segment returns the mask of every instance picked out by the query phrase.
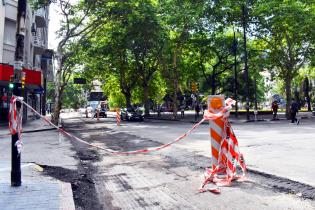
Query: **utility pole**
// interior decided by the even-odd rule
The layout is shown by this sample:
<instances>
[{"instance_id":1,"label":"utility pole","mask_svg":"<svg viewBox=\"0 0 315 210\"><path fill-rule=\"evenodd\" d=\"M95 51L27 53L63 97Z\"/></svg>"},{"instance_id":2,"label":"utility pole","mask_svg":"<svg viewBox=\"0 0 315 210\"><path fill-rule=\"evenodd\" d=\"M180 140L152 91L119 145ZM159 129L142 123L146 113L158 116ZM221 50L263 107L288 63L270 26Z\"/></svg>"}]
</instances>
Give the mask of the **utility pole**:
<instances>
[{"instance_id":1,"label":"utility pole","mask_svg":"<svg viewBox=\"0 0 315 210\"><path fill-rule=\"evenodd\" d=\"M249 79L248 66L247 43L246 35L247 21L248 14L247 13L247 9L245 5L242 5L242 19L243 31L244 37L243 35L244 43L244 56L245 70L244 68L246 86L245 92L246 100L246 117L248 121L250 119L249 110Z\"/></svg>"},{"instance_id":2,"label":"utility pole","mask_svg":"<svg viewBox=\"0 0 315 210\"><path fill-rule=\"evenodd\" d=\"M16 35L16 48L15 52L14 75L14 84L13 95L17 96L21 96L22 92L22 73L24 54L24 38L26 30L25 25L26 16L27 0L18 0L17 14L17 18L16 22L17 26ZM19 154L17 147L17 143L20 137L18 133L12 135L12 142L11 149L12 147L11 160L11 186L21 186L21 154ZM21 108L22 104L17 101L17 106L18 112Z\"/></svg>"},{"instance_id":3,"label":"utility pole","mask_svg":"<svg viewBox=\"0 0 315 210\"><path fill-rule=\"evenodd\" d=\"M238 88L237 73L237 44L239 43L237 43L235 31L234 26L233 28L234 36L233 45L234 61L234 98L236 102L235 105L235 117L238 118L238 99L237 92Z\"/></svg>"}]
</instances>

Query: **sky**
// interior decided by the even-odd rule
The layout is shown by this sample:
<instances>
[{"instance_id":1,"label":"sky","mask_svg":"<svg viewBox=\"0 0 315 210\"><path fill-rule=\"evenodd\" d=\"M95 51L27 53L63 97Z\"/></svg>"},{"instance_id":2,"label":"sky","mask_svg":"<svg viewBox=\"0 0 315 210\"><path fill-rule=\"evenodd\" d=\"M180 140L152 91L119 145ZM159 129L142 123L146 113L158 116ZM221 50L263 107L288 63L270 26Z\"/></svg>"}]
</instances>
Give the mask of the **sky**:
<instances>
[{"instance_id":1,"label":"sky","mask_svg":"<svg viewBox=\"0 0 315 210\"><path fill-rule=\"evenodd\" d=\"M59 23L61 19L60 15L59 15L56 10L59 8L54 4L51 4L50 7L49 19L50 19L49 23L48 36L48 45L49 49L53 49L56 50L58 42L57 37L56 39L56 34L55 34L58 29L59 29L60 23Z\"/></svg>"},{"instance_id":2,"label":"sky","mask_svg":"<svg viewBox=\"0 0 315 210\"><path fill-rule=\"evenodd\" d=\"M58 40L56 36L56 30L57 32L60 26L60 21L62 18L62 16L56 11L59 11L59 6L58 8L57 3L53 3L51 4L50 5L50 11L49 16L50 22L49 20L48 38L48 45L49 49L53 49L56 50L58 44ZM69 0L68 2L73 5L74 4L78 3L80 0Z\"/></svg>"}]
</instances>

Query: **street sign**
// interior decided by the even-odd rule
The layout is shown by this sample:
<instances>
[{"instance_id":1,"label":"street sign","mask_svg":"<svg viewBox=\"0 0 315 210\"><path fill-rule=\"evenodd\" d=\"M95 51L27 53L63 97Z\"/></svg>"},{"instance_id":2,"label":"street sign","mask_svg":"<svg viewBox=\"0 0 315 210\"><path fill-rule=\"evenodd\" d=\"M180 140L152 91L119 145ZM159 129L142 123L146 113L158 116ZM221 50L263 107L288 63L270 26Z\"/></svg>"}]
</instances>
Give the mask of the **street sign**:
<instances>
[{"instance_id":1,"label":"street sign","mask_svg":"<svg viewBox=\"0 0 315 210\"><path fill-rule=\"evenodd\" d=\"M90 92L89 102L90 101L101 101L103 97L103 92Z\"/></svg>"},{"instance_id":2,"label":"street sign","mask_svg":"<svg viewBox=\"0 0 315 210\"><path fill-rule=\"evenodd\" d=\"M86 79L84 78L74 78L74 84L86 84Z\"/></svg>"}]
</instances>

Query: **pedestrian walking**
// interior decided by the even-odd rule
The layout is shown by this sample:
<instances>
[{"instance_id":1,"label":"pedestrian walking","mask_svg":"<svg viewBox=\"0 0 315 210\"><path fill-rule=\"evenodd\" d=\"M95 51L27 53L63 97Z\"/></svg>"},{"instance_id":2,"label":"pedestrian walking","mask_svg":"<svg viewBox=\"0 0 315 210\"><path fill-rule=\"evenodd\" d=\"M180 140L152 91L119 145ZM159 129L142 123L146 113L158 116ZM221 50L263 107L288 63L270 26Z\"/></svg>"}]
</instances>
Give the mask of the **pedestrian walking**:
<instances>
[{"instance_id":1,"label":"pedestrian walking","mask_svg":"<svg viewBox=\"0 0 315 210\"><path fill-rule=\"evenodd\" d=\"M186 106L182 105L180 107L181 114L181 118L184 118L184 115L185 107Z\"/></svg>"},{"instance_id":2,"label":"pedestrian walking","mask_svg":"<svg viewBox=\"0 0 315 210\"><path fill-rule=\"evenodd\" d=\"M157 109L158 115L159 118L161 115L161 105L158 105Z\"/></svg>"},{"instance_id":3,"label":"pedestrian walking","mask_svg":"<svg viewBox=\"0 0 315 210\"><path fill-rule=\"evenodd\" d=\"M298 125L299 124L299 120L297 120L296 116L298 112L298 104L293 98L291 104L290 108L291 118L291 123L295 123L295 121Z\"/></svg>"},{"instance_id":4,"label":"pedestrian walking","mask_svg":"<svg viewBox=\"0 0 315 210\"><path fill-rule=\"evenodd\" d=\"M277 117L278 108L278 104L277 101L274 101L272 104L273 118L274 121Z\"/></svg>"},{"instance_id":5,"label":"pedestrian walking","mask_svg":"<svg viewBox=\"0 0 315 210\"><path fill-rule=\"evenodd\" d=\"M200 107L199 103L196 103L195 108L195 120L196 122L199 116L200 108Z\"/></svg>"},{"instance_id":6,"label":"pedestrian walking","mask_svg":"<svg viewBox=\"0 0 315 210\"><path fill-rule=\"evenodd\" d=\"M203 116L204 114L204 113L207 108L207 104L205 103L204 102L202 106L203 112Z\"/></svg>"}]
</instances>

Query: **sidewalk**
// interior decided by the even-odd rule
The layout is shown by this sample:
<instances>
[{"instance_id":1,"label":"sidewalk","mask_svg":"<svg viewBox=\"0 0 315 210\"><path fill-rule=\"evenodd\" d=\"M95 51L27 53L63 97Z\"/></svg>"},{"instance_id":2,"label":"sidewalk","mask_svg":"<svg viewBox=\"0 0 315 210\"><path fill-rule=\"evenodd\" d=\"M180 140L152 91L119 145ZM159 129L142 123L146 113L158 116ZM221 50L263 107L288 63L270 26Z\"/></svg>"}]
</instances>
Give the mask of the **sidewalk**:
<instances>
[{"instance_id":1,"label":"sidewalk","mask_svg":"<svg viewBox=\"0 0 315 210\"><path fill-rule=\"evenodd\" d=\"M23 128L22 140L24 145L21 158L22 187L11 187L10 179L11 165L11 136L7 135L9 131L8 126L1 124L0 129L0 210L28 209L37 210L41 209L44 210L48 209L57 210L63 209L68 210L75 210L71 185L70 183L66 183L44 175L44 169L38 165L58 166L69 169L76 170L77 162L73 157L76 153L71 150L71 143L67 140L48 124L39 119L37 120L29 121Z\"/></svg>"},{"instance_id":2,"label":"sidewalk","mask_svg":"<svg viewBox=\"0 0 315 210\"><path fill-rule=\"evenodd\" d=\"M169 112L162 112L159 117L156 112L151 112L149 117L144 118L146 119L159 120L180 121L180 122L193 123L200 121L202 118L202 113L201 111L197 120L195 120L195 113L196 112L188 110L190 111L185 111L184 118L181 117L181 113L179 111L177 114L177 119L173 119L173 113ZM246 114L244 113L238 116L238 118L235 117L234 113L231 113L229 120L232 123L244 123L255 122L255 117L252 113L250 116L249 122L246 118ZM257 122L262 121L272 121L272 114L258 114L256 120ZM298 118L299 116L301 119L310 118L314 117L311 112L299 112ZM285 116L285 113L278 113L277 120L287 120ZM207 123L209 122L205 122L203 123Z\"/></svg>"}]
</instances>

